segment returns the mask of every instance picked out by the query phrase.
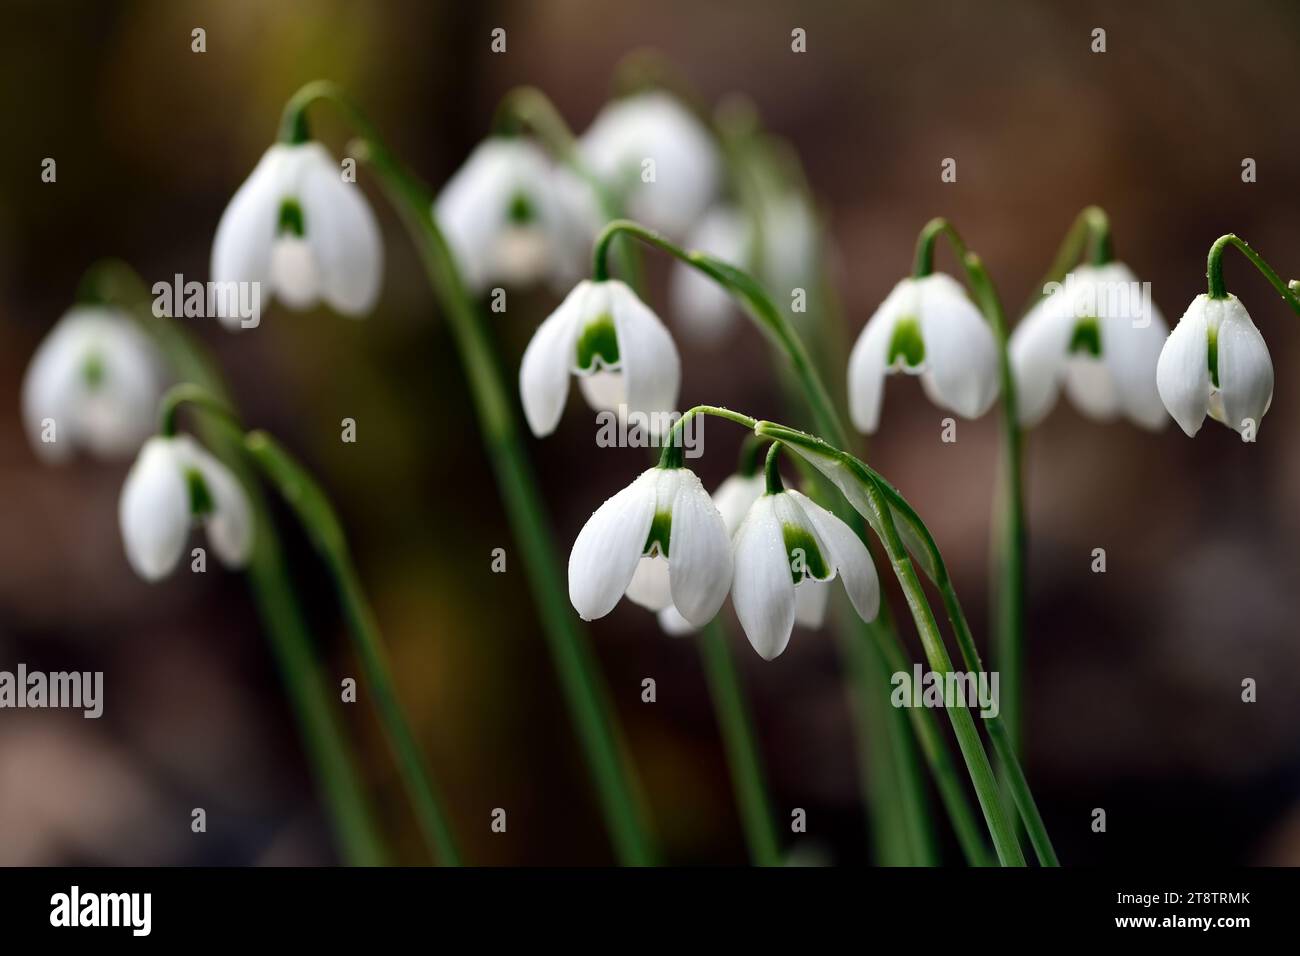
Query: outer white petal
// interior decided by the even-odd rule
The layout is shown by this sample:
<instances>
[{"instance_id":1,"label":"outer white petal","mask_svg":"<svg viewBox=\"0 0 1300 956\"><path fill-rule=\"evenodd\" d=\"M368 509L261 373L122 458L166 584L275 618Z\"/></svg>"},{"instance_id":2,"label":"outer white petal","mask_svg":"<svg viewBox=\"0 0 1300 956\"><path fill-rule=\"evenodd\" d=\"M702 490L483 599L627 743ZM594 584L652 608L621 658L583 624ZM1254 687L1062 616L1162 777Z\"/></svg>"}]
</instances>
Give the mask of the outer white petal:
<instances>
[{"instance_id":1,"label":"outer white petal","mask_svg":"<svg viewBox=\"0 0 1300 956\"><path fill-rule=\"evenodd\" d=\"M579 283L538 328L523 355L520 368L520 386L521 400L527 421L535 436L542 437L553 432L562 414L569 387L569 379L575 359L576 344L587 298L593 294L594 282L584 281Z\"/></svg>"},{"instance_id":2,"label":"outer white petal","mask_svg":"<svg viewBox=\"0 0 1300 956\"><path fill-rule=\"evenodd\" d=\"M670 298L675 318L693 339L703 344L715 343L733 326L739 308L726 290L691 266L678 262L673 267L670 285ZM750 241L750 230L743 216L732 207L719 207L710 211L689 237L688 245L725 261L745 265Z\"/></svg>"},{"instance_id":3,"label":"outer white petal","mask_svg":"<svg viewBox=\"0 0 1300 956\"><path fill-rule=\"evenodd\" d=\"M865 621L873 621L879 612L880 598L879 580L867 547L848 525L798 491L790 490L788 494L799 504L816 532L819 542L826 550L824 557L835 568L855 609Z\"/></svg>"},{"instance_id":4,"label":"outer white petal","mask_svg":"<svg viewBox=\"0 0 1300 956\"><path fill-rule=\"evenodd\" d=\"M1039 301L1030 309L1011 335L1008 345L1009 357L1016 383L1016 402L1019 421L1023 426L1032 427L1045 418L1055 404L1075 321L1066 294L1057 292Z\"/></svg>"},{"instance_id":5,"label":"outer white petal","mask_svg":"<svg viewBox=\"0 0 1300 956\"><path fill-rule=\"evenodd\" d=\"M919 288L921 303L919 319L925 350L925 362L933 391L941 400L940 405L968 418L980 417L990 408L998 393L998 357L996 340L987 322L956 280L941 272L914 281Z\"/></svg>"},{"instance_id":6,"label":"outer white petal","mask_svg":"<svg viewBox=\"0 0 1300 956\"><path fill-rule=\"evenodd\" d=\"M751 476L733 474L723 481L712 495L713 502L721 516L729 534L733 535L754 503L763 495L765 488L765 480L761 472Z\"/></svg>"},{"instance_id":7,"label":"outer white petal","mask_svg":"<svg viewBox=\"0 0 1300 956\"><path fill-rule=\"evenodd\" d=\"M321 296L336 312L355 317L363 316L372 309L378 296L383 270L383 245L377 221L358 184L343 181L340 167L319 143L309 143L299 147L306 152L299 172L298 195L303 211L305 237L311 248L320 280Z\"/></svg>"},{"instance_id":8,"label":"outer white petal","mask_svg":"<svg viewBox=\"0 0 1300 956\"><path fill-rule=\"evenodd\" d=\"M93 326L71 313L58 323L37 348L25 375L22 387L23 418L33 449L47 461L63 461L71 457L75 448L78 429L75 412L81 392L81 376L94 341ZM47 417L55 422L55 442L45 442L41 440L43 422Z\"/></svg>"},{"instance_id":9,"label":"outer white petal","mask_svg":"<svg viewBox=\"0 0 1300 956\"><path fill-rule=\"evenodd\" d=\"M675 637L686 636L698 630L688 621L670 604L658 612L657 616L661 629L666 633Z\"/></svg>"},{"instance_id":10,"label":"outer white petal","mask_svg":"<svg viewBox=\"0 0 1300 956\"><path fill-rule=\"evenodd\" d=\"M159 580L173 570L181 557L191 524L189 493L175 439L155 437L146 442L126 478L119 501L119 521L128 560L138 575L149 581Z\"/></svg>"},{"instance_id":11,"label":"outer white petal","mask_svg":"<svg viewBox=\"0 0 1300 956\"><path fill-rule=\"evenodd\" d=\"M701 627L714 617L725 600L732 578L731 539L723 518L695 474L687 468L675 469L679 476L672 505L672 521L669 550L669 569L673 604L685 619Z\"/></svg>"},{"instance_id":12,"label":"outer white petal","mask_svg":"<svg viewBox=\"0 0 1300 956\"><path fill-rule=\"evenodd\" d=\"M734 567L732 598L737 615L749 641L762 658L770 661L783 652L788 643L795 619L795 588L780 523L776 517L774 495L765 495L755 503L736 534L733 547Z\"/></svg>"},{"instance_id":13,"label":"outer white petal","mask_svg":"<svg viewBox=\"0 0 1300 956\"><path fill-rule=\"evenodd\" d=\"M642 556L625 592L627 598L637 604L655 613L673 606L670 585L669 560L659 554Z\"/></svg>"},{"instance_id":14,"label":"outer white petal","mask_svg":"<svg viewBox=\"0 0 1300 956\"><path fill-rule=\"evenodd\" d=\"M671 336L659 318L620 280L609 280L603 284L608 287L610 307L615 327L629 412L648 413L652 435L657 435L663 416L655 413L670 412L675 409L680 383L680 360Z\"/></svg>"},{"instance_id":15,"label":"outer white petal","mask_svg":"<svg viewBox=\"0 0 1300 956\"><path fill-rule=\"evenodd\" d=\"M162 382L161 361L153 344L137 326L124 316L110 312L101 317L101 332L95 345L104 366L102 382L93 390L83 386L80 438L93 452L104 457L117 458L131 454L152 434L156 421L156 410Z\"/></svg>"},{"instance_id":16,"label":"outer white petal","mask_svg":"<svg viewBox=\"0 0 1300 956\"><path fill-rule=\"evenodd\" d=\"M570 601L584 620L591 620L609 613L626 591L641 558L654 516L656 467L648 470L600 506L580 531L570 555L568 568Z\"/></svg>"},{"instance_id":17,"label":"outer white petal","mask_svg":"<svg viewBox=\"0 0 1300 956\"><path fill-rule=\"evenodd\" d=\"M254 539L254 530L251 506L246 493L234 475L226 466L187 436L178 436L175 440L178 459L185 465L195 468L202 478L212 502L213 511L204 518L209 541L223 564L230 568L240 568L246 565L251 555Z\"/></svg>"},{"instance_id":18,"label":"outer white petal","mask_svg":"<svg viewBox=\"0 0 1300 956\"><path fill-rule=\"evenodd\" d=\"M1187 435L1194 436L1200 429L1208 411L1211 382L1208 363L1208 340L1211 310L1218 312L1220 306L1203 293L1192 302L1166 341L1157 364L1156 378L1158 391L1166 409Z\"/></svg>"},{"instance_id":19,"label":"outer white petal","mask_svg":"<svg viewBox=\"0 0 1300 956\"><path fill-rule=\"evenodd\" d=\"M1099 421L1111 421L1120 413L1120 398L1107 364L1096 357L1074 354L1067 358L1065 364L1065 389L1072 403L1087 416Z\"/></svg>"},{"instance_id":20,"label":"outer white petal","mask_svg":"<svg viewBox=\"0 0 1300 956\"><path fill-rule=\"evenodd\" d=\"M795 586L795 597L796 601L795 616L796 623L801 626L813 629L819 629L824 623L826 609L831 589L831 583L807 579Z\"/></svg>"},{"instance_id":21,"label":"outer white petal","mask_svg":"<svg viewBox=\"0 0 1300 956\"><path fill-rule=\"evenodd\" d=\"M1156 385L1156 369L1161 351L1169 333L1168 325L1154 303L1139 308L1136 315L1105 319L1102 325L1103 359L1109 368L1121 407L1129 419L1140 426L1153 430L1167 426L1168 419ZM1136 284L1136 279L1126 268L1124 272Z\"/></svg>"},{"instance_id":22,"label":"outer white petal","mask_svg":"<svg viewBox=\"0 0 1300 956\"><path fill-rule=\"evenodd\" d=\"M1218 374L1225 424L1241 434L1249 421L1253 433L1257 434L1259 426L1271 403L1274 381L1274 373L1270 355L1263 337L1238 299L1230 297L1223 305L1218 332Z\"/></svg>"},{"instance_id":23,"label":"outer white petal","mask_svg":"<svg viewBox=\"0 0 1300 956\"><path fill-rule=\"evenodd\" d=\"M271 255L279 220L279 208L284 195L286 166L296 147L277 143L267 150L248 178L235 193L219 221L211 253L210 278L212 282L262 282L264 297L270 293ZM240 329L240 318L236 312L217 316L231 329Z\"/></svg>"},{"instance_id":24,"label":"outer white petal","mask_svg":"<svg viewBox=\"0 0 1300 956\"><path fill-rule=\"evenodd\" d=\"M858 430L870 434L878 427L882 402L888 352L896 323L912 300L908 284L910 280L905 279L896 286L877 309L860 334L850 354L847 376L851 420Z\"/></svg>"}]
</instances>

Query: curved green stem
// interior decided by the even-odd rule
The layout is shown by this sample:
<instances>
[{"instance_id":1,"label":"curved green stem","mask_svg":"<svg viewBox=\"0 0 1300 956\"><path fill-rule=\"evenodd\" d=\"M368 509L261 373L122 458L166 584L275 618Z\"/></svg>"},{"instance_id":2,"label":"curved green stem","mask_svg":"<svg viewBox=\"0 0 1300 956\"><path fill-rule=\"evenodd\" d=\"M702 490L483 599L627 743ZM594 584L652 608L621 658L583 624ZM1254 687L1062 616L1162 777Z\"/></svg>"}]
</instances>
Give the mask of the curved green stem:
<instances>
[{"instance_id":1,"label":"curved green stem","mask_svg":"<svg viewBox=\"0 0 1300 956\"><path fill-rule=\"evenodd\" d=\"M1021 311L1021 315L1026 313L1053 288L1061 283L1070 270L1087 254L1090 262L1095 265L1104 265L1114 257L1108 215L1101 207L1093 205L1081 210L1064 237L1048 270Z\"/></svg>"},{"instance_id":2,"label":"curved green stem","mask_svg":"<svg viewBox=\"0 0 1300 956\"><path fill-rule=\"evenodd\" d=\"M245 488L251 506L255 540L246 575L273 654L282 675L307 754L344 861L354 865L382 865L387 856L347 738L338 718L337 697L331 692L303 612L288 577L286 560L266 501L239 454L239 445L227 428L202 420L197 427L208 446L228 463ZM121 308L139 322L155 341L179 380L195 384L230 409L227 391L215 364L177 321L153 316L148 288L129 266L114 259L94 265L83 281L78 296Z\"/></svg>"},{"instance_id":3,"label":"curved green stem","mask_svg":"<svg viewBox=\"0 0 1300 956\"><path fill-rule=\"evenodd\" d=\"M1224 283L1222 259L1225 251L1230 247L1235 248L1245 256L1269 282L1292 309L1300 315L1300 298L1297 294L1296 284L1284 282L1266 261L1243 240L1233 234L1226 234L1215 241L1211 247L1207 259L1207 276L1209 297L1215 299L1225 299L1228 294Z\"/></svg>"},{"instance_id":4,"label":"curved green stem","mask_svg":"<svg viewBox=\"0 0 1300 956\"><path fill-rule=\"evenodd\" d=\"M728 645L726 631L716 618L699 631L698 643L710 692L719 723L730 772L741 814L742 824L751 859L759 866L781 866L780 843L757 740L732 651Z\"/></svg>"},{"instance_id":5,"label":"curved green stem","mask_svg":"<svg viewBox=\"0 0 1300 956\"><path fill-rule=\"evenodd\" d=\"M428 848L444 866L458 866L460 859L452 831L420 747L399 702L381 632L354 566L343 529L332 504L312 476L265 431L252 431L244 439L245 449L295 514L334 579L339 598L380 719L387 736Z\"/></svg>"},{"instance_id":6,"label":"curved green stem","mask_svg":"<svg viewBox=\"0 0 1300 956\"><path fill-rule=\"evenodd\" d=\"M391 202L399 212L419 250L432 287L441 304L458 349L479 421L480 429L524 563L570 712L580 737L618 858L625 864L648 865L657 857L644 826L641 810L618 741L617 724L590 646L576 622L557 568L556 552L532 472L520 441L516 415L488 335L474 303L463 284L453 256L431 214L433 197L427 187L397 161L374 136L356 144L358 157L371 165Z\"/></svg>"}]
</instances>

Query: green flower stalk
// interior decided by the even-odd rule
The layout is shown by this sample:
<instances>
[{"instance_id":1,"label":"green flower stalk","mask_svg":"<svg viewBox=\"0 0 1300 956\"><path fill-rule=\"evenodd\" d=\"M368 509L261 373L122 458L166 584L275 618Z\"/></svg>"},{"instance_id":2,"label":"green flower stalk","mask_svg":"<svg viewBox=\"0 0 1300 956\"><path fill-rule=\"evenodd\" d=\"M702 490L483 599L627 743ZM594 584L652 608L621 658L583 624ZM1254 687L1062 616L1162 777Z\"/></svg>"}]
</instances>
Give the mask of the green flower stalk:
<instances>
[{"instance_id":1,"label":"green flower stalk","mask_svg":"<svg viewBox=\"0 0 1300 956\"><path fill-rule=\"evenodd\" d=\"M374 170L386 195L400 214L420 252L425 269L452 332L469 385L482 434L515 537L524 555L524 564L570 712L580 737L618 859L625 864L646 865L655 862L656 854L645 827L641 808L619 745L616 721L587 639L574 621L555 567L555 551L530 467L520 441L514 406L505 387L489 335L452 254L432 214L434 195L390 153L372 124L336 85L319 81L302 88L286 105L284 125L291 130L305 123L305 112L314 101L325 100L338 107L360 136L351 151Z\"/></svg>"}]
</instances>

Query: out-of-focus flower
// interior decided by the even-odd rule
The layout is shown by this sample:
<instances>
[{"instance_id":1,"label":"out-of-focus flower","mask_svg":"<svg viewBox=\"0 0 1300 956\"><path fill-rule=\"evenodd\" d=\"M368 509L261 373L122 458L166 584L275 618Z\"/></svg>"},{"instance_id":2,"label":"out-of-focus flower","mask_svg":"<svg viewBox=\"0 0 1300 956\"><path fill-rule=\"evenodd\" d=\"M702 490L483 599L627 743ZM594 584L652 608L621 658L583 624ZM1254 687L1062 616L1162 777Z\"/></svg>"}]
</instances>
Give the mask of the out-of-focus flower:
<instances>
[{"instance_id":1,"label":"out-of-focus flower","mask_svg":"<svg viewBox=\"0 0 1300 956\"><path fill-rule=\"evenodd\" d=\"M119 502L119 522L128 559L134 571L147 581L156 581L168 575L181 559L192 526L205 525L210 543L225 566L237 568L246 564L251 554L254 531L250 504L243 488L230 470L187 435L155 436L146 442L126 478Z\"/></svg>"},{"instance_id":2,"label":"out-of-focus flower","mask_svg":"<svg viewBox=\"0 0 1300 956\"><path fill-rule=\"evenodd\" d=\"M1233 294L1219 300L1203 294L1196 297L1165 342L1156 367L1156 383L1162 403L1188 436L1194 436L1200 429L1207 414L1252 441L1271 402L1275 375L1267 345L1242 303Z\"/></svg>"},{"instance_id":3,"label":"out-of-focus flower","mask_svg":"<svg viewBox=\"0 0 1300 956\"><path fill-rule=\"evenodd\" d=\"M958 282L946 274L934 273L920 278L908 277L899 282L874 313L858 338L849 358L848 383L851 417L858 430L871 434L878 427L886 375L899 371L919 376L927 396L937 405L968 418L978 418L990 408L998 393L998 365L996 340L986 321Z\"/></svg>"},{"instance_id":4,"label":"out-of-focus flower","mask_svg":"<svg viewBox=\"0 0 1300 956\"><path fill-rule=\"evenodd\" d=\"M655 313L623 282L613 279L604 281L585 280L579 283L537 330L523 354L520 371L521 400L529 426L538 437L550 434L559 422L568 392L570 375L577 375L582 394L592 408L644 416L652 435L668 425L665 415L675 408L680 380L680 360L671 336Z\"/></svg>"},{"instance_id":5,"label":"out-of-focus flower","mask_svg":"<svg viewBox=\"0 0 1300 956\"><path fill-rule=\"evenodd\" d=\"M34 450L48 461L66 461L78 446L104 458L121 458L134 452L152 431L161 385L161 363L152 342L124 314L111 308L83 306L69 310L39 346L23 379L22 398L24 423Z\"/></svg>"},{"instance_id":6,"label":"out-of-focus flower","mask_svg":"<svg viewBox=\"0 0 1300 956\"><path fill-rule=\"evenodd\" d=\"M547 280L569 285L580 276L600 224L599 208L591 188L566 169L556 167L532 141L515 137L493 137L480 144L444 187L434 206L434 214L452 247L468 287L480 293L498 284L525 285Z\"/></svg>"},{"instance_id":7,"label":"out-of-focus flower","mask_svg":"<svg viewBox=\"0 0 1300 956\"><path fill-rule=\"evenodd\" d=\"M702 123L674 98L663 92L651 91L616 100L605 107L582 136L579 146L583 159L617 197L625 214L680 240L713 201L719 186L721 165L714 139Z\"/></svg>"},{"instance_id":8,"label":"out-of-focus flower","mask_svg":"<svg viewBox=\"0 0 1300 956\"><path fill-rule=\"evenodd\" d=\"M574 544L569 561L569 591L572 604L584 621L606 616L625 594L631 600L657 613L674 607L684 621L698 628L714 617L725 599L732 576L731 543L721 516L697 477L690 469L653 467L600 506L583 527Z\"/></svg>"},{"instance_id":9,"label":"out-of-focus flower","mask_svg":"<svg viewBox=\"0 0 1300 956\"><path fill-rule=\"evenodd\" d=\"M1020 422L1027 427L1039 423L1053 408L1062 383L1073 404L1090 417L1104 422L1122 414L1136 424L1149 429L1163 428L1167 421L1156 390L1155 369L1169 327L1132 271L1118 261L1099 266L1081 266L1067 278L1066 284L1035 305L1012 334L1008 348L1017 386L1017 405Z\"/></svg>"},{"instance_id":10,"label":"out-of-focus flower","mask_svg":"<svg viewBox=\"0 0 1300 956\"><path fill-rule=\"evenodd\" d=\"M279 143L271 146L229 203L218 225L211 256L211 280L215 283L259 283L265 291L291 308L300 310L314 307L321 300L342 314L361 317L372 309L378 295L383 265L383 245L374 215L356 183L345 181L341 168L321 143L308 142L299 144ZM216 299L213 308L228 327L237 328L241 324L226 300Z\"/></svg>"}]
</instances>

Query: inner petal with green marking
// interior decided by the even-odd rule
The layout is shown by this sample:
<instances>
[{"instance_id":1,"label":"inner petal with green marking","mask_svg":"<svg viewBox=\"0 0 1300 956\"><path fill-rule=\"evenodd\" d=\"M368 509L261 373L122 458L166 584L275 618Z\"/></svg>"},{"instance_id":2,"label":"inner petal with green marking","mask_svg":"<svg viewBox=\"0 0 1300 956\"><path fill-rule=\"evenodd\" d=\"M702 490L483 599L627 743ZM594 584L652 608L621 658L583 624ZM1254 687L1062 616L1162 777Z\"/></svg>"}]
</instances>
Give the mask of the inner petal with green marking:
<instances>
[{"instance_id":1,"label":"inner petal with green marking","mask_svg":"<svg viewBox=\"0 0 1300 956\"><path fill-rule=\"evenodd\" d=\"M103 382L106 370L102 355L97 352L92 352L85 360L82 366L82 374L83 380L87 387L92 390L97 389Z\"/></svg>"},{"instance_id":2,"label":"inner petal with green marking","mask_svg":"<svg viewBox=\"0 0 1300 956\"><path fill-rule=\"evenodd\" d=\"M579 370L588 371L598 366L606 368L617 368L620 360L617 334L611 315L602 314L585 325L578 338L576 349L576 365Z\"/></svg>"},{"instance_id":3,"label":"inner petal with green marking","mask_svg":"<svg viewBox=\"0 0 1300 956\"><path fill-rule=\"evenodd\" d=\"M652 556L656 553L666 558L669 556L669 546L672 517L671 512L663 511L656 511L642 554Z\"/></svg>"},{"instance_id":4,"label":"inner petal with green marking","mask_svg":"<svg viewBox=\"0 0 1300 956\"><path fill-rule=\"evenodd\" d=\"M886 367L893 368L900 357L905 366L914 369L920 367L925 359L925 348L918 319L913 316L905 316L896 321L889 346Z\"/></svg>"},{"instance_id":5,"label":"inner petal with green marking","mask_svg":"<svg viewBox=\"0 0 1300 956\"><path fill-rule=\"evenodd\" d=\"M1101 335L1098 320L1094 317L1086 317L1078 320L1073 330L1068 350L1070 354L1079 353L1085 353L1097 358L1101 357Z\"/></svg>"},{"instance_id":6,"label":"inner petal with green marking","mask_svg":"<svg viewBox=\"0 0 1300 956\"><path fill-rule=\"evenodd\" d=\"M782 523L782 533L793 580L796 585L806 578L825 580L830 577L830 571L821 553L815 538L807 528L788 523Z\"/></svg>"},{"instance_id":7,"label":"inner petal with green marking","mask_svg":"<svg viewBox=\"0 0 1300 956\"><path fill-rule=\"evenodd\" d=\"M507 209L507 220L516 225L526 225L536 220L536 210L530 198L522 192L517 192L513 196Z\"/></svg>"},{"instance_id":8,"label":"inner petal with green marking","mask_svg":"<svg viewBox=\"0 0 1300 956\"><path fill-rule=\"evenodd\" d=\"M189 494L191 515L197 518L205 517L214 511L215 506L208 488L201 474L197 469L189 468L184 472Z\"/></svg>"},{"instance_id":9,"label":"inner petal with green marking","mask_svg":"<svg viewBox=\"0 0 1300 956\"><path fill-rule=\"evenodd\" d=\"M1208 344L1207 355L1207 361L1212 383L1215 388L1220 387L1218 364L1217 328L1210 326L1207 331Z\"/></svg>"},{"instance_id":10,"label":"inner petal with green marking","mask_svg":"<svg viewBox=\"0 0 1300 956\"><path fill-rule=\"evenodd\" d=\"M297 200L292 198L287 198L281 202L276 233L282 235L287 234L300 237L305 236L305 227L303 211Z\"/></svg>"}]
</instances>

